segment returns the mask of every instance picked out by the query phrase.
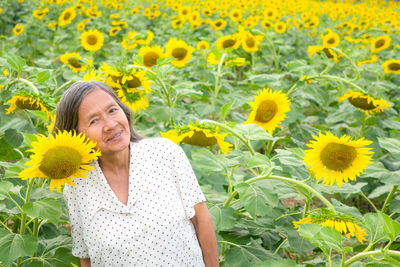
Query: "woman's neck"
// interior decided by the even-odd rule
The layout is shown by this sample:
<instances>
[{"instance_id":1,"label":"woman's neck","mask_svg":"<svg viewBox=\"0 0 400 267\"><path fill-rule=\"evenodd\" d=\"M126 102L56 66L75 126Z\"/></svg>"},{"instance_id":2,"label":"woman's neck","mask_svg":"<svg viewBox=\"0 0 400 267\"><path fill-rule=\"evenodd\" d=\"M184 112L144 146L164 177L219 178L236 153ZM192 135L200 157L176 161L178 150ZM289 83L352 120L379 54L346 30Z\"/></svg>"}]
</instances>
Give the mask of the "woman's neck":
<instances>
[{"instance_id":1,"label":"woman's neck","mask_svg":"<svg viewBox=\"0 0 400 267\"><path fill-rule=\"evenodd\" d=\"M124 150L117 153L109 154L105 154L101 156L100 157L98 161L101 168L104 171L116 173L120 172L122 170L129 170L130 156L130 148L128 145L128 148Z\"/></svg>"}]
</instances>

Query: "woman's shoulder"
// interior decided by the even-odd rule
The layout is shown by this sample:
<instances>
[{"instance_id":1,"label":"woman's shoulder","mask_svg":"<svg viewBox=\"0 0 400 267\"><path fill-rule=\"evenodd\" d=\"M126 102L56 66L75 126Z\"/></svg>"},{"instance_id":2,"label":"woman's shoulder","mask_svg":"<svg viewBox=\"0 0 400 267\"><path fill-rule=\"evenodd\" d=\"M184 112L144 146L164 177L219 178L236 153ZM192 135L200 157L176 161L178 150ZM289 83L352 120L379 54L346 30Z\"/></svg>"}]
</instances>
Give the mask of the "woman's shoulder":
<instances>
[{"instance_id":1,"label":"woman's shoulder","mask_svg":"<svg viewBox=\"0 0 400 267\"><path fill-rule=\"evenodd\" d=\"M158 151L163 151L176 150L179 146L170 140L166 138L162 137L156 137L152 138L145 138L135 143L133 143L134 147L136 145L141 148L152 149L154 149Z\"/></svg>"}]
</instances>

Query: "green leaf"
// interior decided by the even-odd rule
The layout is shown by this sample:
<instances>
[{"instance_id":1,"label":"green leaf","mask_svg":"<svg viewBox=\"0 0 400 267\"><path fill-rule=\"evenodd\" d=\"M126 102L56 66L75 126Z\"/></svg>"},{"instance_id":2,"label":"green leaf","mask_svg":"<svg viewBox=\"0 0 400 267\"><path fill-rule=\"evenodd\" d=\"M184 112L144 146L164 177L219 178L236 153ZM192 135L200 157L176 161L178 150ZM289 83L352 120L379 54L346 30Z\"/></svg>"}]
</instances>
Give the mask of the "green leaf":
<instances>
[{"instance_id":1,"label":"green leaf","mask_svg":"<svg viewBox=\"0 0 400 267\"><path fill-rule=\"evenodd\" d=\"M17 55L13 54L8 54L6 57L6 59L8 63L13 69L19 73L21 72L23 67L26 65L26 61L21 57Z\"/></svg>"},{"instance_id":2,"label":"green leaf","mask_svg":"<svg viewBox=\"0 0 400 267\"><path fill-rule=\"evenodd\" d=\"M22 143L24 139L23 135L17 130L15 129L7 129L5 132L4 138L7 143L15 148L18 148Z\"/></svg>"},{"instance_id":3,"label":"green leaf","mask_svg":"<svg viewBox=\"0 0 400 267\"><path fill-rule=\"evenodd\" d=\"M14 149L5 139L4 137L0 139L0 161L8 160L6 161L12 160L16 160L21 158L23 156L15 150Z\"/></svg>"},{"instance_id":4,"label":"green leaf","mask_svg":"<svg viewBox=\"0 0 400 267\"><path fill-rule=\"evenodd\" d=\"M78 267L80 262L79 258L74 257L71 253L71 249L63 247L57 249L54 255L50 255L42 256L40 261L31 261L29 264L30 267L55 267L53 266L62 267L71 267L71 264L76 264Z\"/></svg>"},{"instance_id":5,"label":"green leaf","mask_svg":"<svg viewBox=\"0 0 400 267\"><path fill-rule=\"evenodd\" d=\"M222 207L216 205L209 208L209 209L216 231L220 231L225 230L231 228L235 225L236 221L234 216L236 212L235 211L232 207L230 207L226 206Z\"/></svg>"},{"instance_id":6,"label":"green leaf","mask_svg":"<svg viewBox=\"0 0 400 267\"><path fill-rule=\"evenodd\" d=\"M400 174L400 171L391 171L385 168L383 164L380 162L374 162L373 164L368 167L367 168L365 172L362 176L363 177L371 177L377 179L379 179L380 182L391 185L399 185L398 178Z\"/></svg>"},{"instance_id":7,"label":"green leaf","mask_svg":"<svg viewBox=\"0 0 400 267\"><path fill-rule=\"evenodd\" d=\"M342 239L341 235L337 230L317 224L301 224L299 228L300 236L301 236L308 240L315 245L321 248L322 250L327 251L333 249L339 252L343 250L342 243Z\"/></svg>"},{"instance_id":8,"label":"green leaf","mask_svg":"<svg viewBox=\"0 0 400 267\"><path fill-rule=\"evenodd\" d=\"M38 246L38 242L36 238L30 235L23 235L11 233L4 229L0 228L0 262L4 262L5 266L10 266L13 261L20 257L27 256L32 256L36 251Z\"/></svg>"},{"instance_id":9,"label":"green leaf","mask_svg":"<svg viewBox=\"0 0 400 267\"><path fill-rule=\"evenodd\" d=\"M220 114L222 120L225 121L226 115L230 112L232 108L235 103L235 100L232 100L232 101L223 105L221 109Z\"/></svg>"},{"instance_id":10,"label":"green leaf","mask_svg":"<svg viewBox=\"0 0 400 267\"><path fill-rule=\"evenodd\" d=\"M195 149L191 150L191 154L193 165L203 170L210 171L220 171L224 169L225 167L223 163L211 152L209 150L205 149L201 148L203 149Z\"/></svg>"},{"instance_id":11,"label":"green leaf","mask_svg":"<svg viewBox=\"0 0 400 267\"><path fill-rule=\"evenodd\" d=\"M13 187L13 184L11 182L7 181L0 181L0 200L2 200L8 197L8 192L10 192L12 187Z\"/></svg>"},{"instance_id":12,"label":"green leaf","mask_svg":"<svg viewBox=\"0 0 400 267\"><path fill-rule=\"evenodd\" d=\"M395 199L391 201L389 207L389 209L391 212L400 213L400 200Z\"/></svg>"},{"instance_id":13,"label":"green leaf","mask_svg":"<svg viewBox=\"0 0 400 267\"><path fill-rule=\"evenodd\" d=\"M254 156L252 156L248 164L248 167L251 168L263 168L264 170L264 172L269 172L271 168L271 164L270 159L266 156L257 152L256 153Z\"/></svg>"},{"instance_id":14,"label":"green leaf","mask_svg":"<svg viewBox=\"0 0 400 267\"><path fill-rule=\"evenodd\" d=\"M383 239L389 239L384 230L383 229L383 221L379 219L379 214L375 213L368 213L363 216L363 225L365 226L369 233L369 240L372 242L376 242Z\"/></svg>"},{"instance_id":15,"label":"green leaf","mask_svg":"<svg viewBox=\"0 0 400 267\"><path fill-rule=\"evenodd\" d=\"M400 223L397 222L387 215L382 213L380 213L379 216L380 220L384 221L383 222L383 229L390 239L392 241L396 240L396 239L400 234Z\"/></svg>"},{"instance_id":16,"label":"green leaf","mask_svg":"<svg viewBox=\"0 0 400 267\"><path fill-rule=\"evenodd\" d=\"M400 156L400 140L394 138L390 138L386 137L387 138L379 137L378 136L378 140L381 147L386 150L390 153L395 156Z\"/></svg>"},{"instance_id":17,"label":"green leaf","mask_svg":"<svg viewBox=\"0 0 400 267\"><path fill-rule=\"evenodd\" d=\"M240 198L243 205L246 209L254 218L258 216L263 216L271 212L271 208L277 206L279 201L278 196L270 191L255 184L241 183L234 187L239 193Z\"/></svg>"},{"instance_id":18,"label":"green leaf","mask_svg":"<svg viewBox=\"0 0 400 267\"><path fill-rule=\"evenodd\" d=\"M299 255L304 255L308 253L313 250L316 247L306 239L300 236L298 232L294 230L292 230L287 233L286 233L290 247L294 252L295 253Z\"/></svg>"},{"instance_id":19,"label":"green leaf","mask_svg":"<svg viewBox=\"0 0 400 267\"><path fill-rule=\"evenodd\" d=\"M60 217L62 212L61 209L61 204L57 200L50 198L46 198L48 199L39 200L35 202L30 202L23 205L23 209L29 216L33 217L37 217L43 219L47 219L55 223L57 223L59 218Z\"/></svg>"},{"instance_id":20,"label":"green leaf","mask_svg":"<svg viewBox=\"0 0 400 267\"><path fill-rule=\"evenodd\" d=\"M247 139L252 140L273 140L274 138L261 127L259 125L255 124L247 124L245 125L237 125L234 129L241 134Z\"/></svg>"},{"instance_id":21,"label":"green leaf","mask_svg":"<svg viewBox=\"0 0 400 267\"><path fill-rule=\"evenodd\" d=\"M287 259L283 259L279 260L270 260L264 261L261 263L257 263L259 264L252 265L252 267L296 267L301 266L294 261Z\"/></svg>"},{"instance_id":22,"label":"green leaf","mask_svg":"<svg viewBox=\"0 0 400 267\"><path fill-rule=\"evenodd\" d=\"M296 158L295 154L287 150L279 149L275 149L275 151L277 154L276 156L284 167L286 165L295 166L304 166L304 164L300 159Z\"/></svg>"},{"instance_id":23,"label":"green leaf","mask_svg":"<svg viewBox=\"0 0 400 267\"><path fill-rule=\"evenodd\" d=\"M37 83L41 83L48 80L50 77L50 72L47 70L40 72L37 74Z\"/></svg>"}]
</instances>

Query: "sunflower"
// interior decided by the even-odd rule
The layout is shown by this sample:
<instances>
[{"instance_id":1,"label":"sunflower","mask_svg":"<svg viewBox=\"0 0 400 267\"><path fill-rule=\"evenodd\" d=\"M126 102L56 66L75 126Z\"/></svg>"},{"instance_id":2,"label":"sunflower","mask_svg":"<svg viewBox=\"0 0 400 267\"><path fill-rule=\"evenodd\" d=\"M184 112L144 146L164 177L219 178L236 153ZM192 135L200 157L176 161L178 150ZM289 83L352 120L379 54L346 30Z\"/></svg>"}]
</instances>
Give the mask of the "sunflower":
<instances>
[{"instance_id":1,"label":"sunflower","mask_svg":"<svg viewBox=\"0 0 400 267\"><path fill-rule=\"evenodd\" d=\"M109 32L109 36L113 36L111 37L118 35L116 34L122 30L122 28L118 26L113 26L115 27L110 28Z\"/></svg>"},{"instance_id":2,"label":"sunflower","mask_svg":"<svg viewBox=\"0 0 400 267\"><path fill-rule=\"evenodd\" d=\"M203 40L201 41L199 41L196 45L196 50L208 50L210 47L209 43L207 41Z\"/></svg>"},{"instance_id":3,"label":"sunflower","mask_svg":"<svg viewBox=\"0 0 400 267\"><path fill-rule=\"evenodd\" d=\"M90 69L92 70L87 71L84 76L83 79L85 81L93 81L91 80L101 81L101 75L97 73L95 69Z\"/></svg>"},{"instance_id":4,"label":"sunflower","mask_svg":"<svg viewBox=\"0 0 400 267\"><path fill-rule=\"evenodd\" d=\"M242 17L242 11L239 9L235 8L234 10L233 8L229 14L229 18L230 16L231 21L235 22L240 20Z\"/></svg>"},{"instance_id":5,"label":"sunflower","mask_svg":"<svg viewBox=\"0 0 400 267\"><path fill-rule=\"evenodd\" d=\"M378 113L382 113L384 108L387 109L391 106L390 105L386 100L382 99L378 99L367 95L360 92L355 92L351 90L350 89L347 93L337 99L339 100L337 101L341 102L346 99L355 107L366 114L367 116L374 112Z\"/></svg>"},{"instance_id":6,"label":"sunflower","mask_svg":"<svg viewBox=\"0 0 400 267\"><path fill-rule=\"evenodd\" d=\"M81 44L84 49L88 51L96 51L102 48L104 41L104 37L103 33L97 30L89 29L91 30L85 31L81 34Z\"/></svg>"},{"instance_id":7,"label":"sunflower","mask_svg":"<svg viewBox=\"0 0 400 267\"><path fill-rule=\"evenodd\" d=\"M280 21L274 24L274 31L279 34L286 32L287 26L285 22L281 21Z\"/></svg>"},{"instance_id":8,"label":"sunflower","mask_svg":"<svg viewBox=\"0 0 400 267\"><path fill-rule=\"evenodd\" d=\"M222 19L218 19L216 20L211 23L210 24L211 28L215 30L222 30L227 24L228 23L224 20Z\"/></svg>"},{"instance_id":9,"label":"sunflower","mask_svg":"<svg viewBox=\"0 0 400 267\"><path fill-rule=\"evenodd\" d=\"M290 102L289 98L285 94L280 91L273 91L268 88L259 91L257 96L254 96L254 102L249 103L252 109L251 113L249 115L247 120L242 124L247 124L254 123L260 126L265 130L272 134L276 127L278 127L280 124L286 117L285 113L290 112Z\"/></svg>"},{"instance_id":10,"label":"sunflower","mask_svg":"<svg viewBox=\"0 0 400 267\"><path fill-rule=\"evenodd\" d=\"M304 161L306 165L310 166L310 170L315 174L317 180L323 179L323 184L332 186L336 182L338 186L342 187L343 181L348 182L348 179L355 181L357 176L361 174L366 167L372 162L371 154L374 154L369 147L363 147L372 143L372 142L363 138L356 140L351 140L350 137L345 135L339 138L330 133L329 132L325 135L320 132L318 137L312 135L315 140L311 140L307 146L311 148L305 151Z\"/></svg>"},{"instance_id":11,"label":"sunflower","mask_svg":"<svg viewBox=\"0 0 400 267\"><path fill-rule=\"evenodd\" d=\"M378 58L377 57L376 55L371 55L373 56L369 59L357 62L357 66L361 66L367 64L376 63Z\"/></svg>"},{"instance_id":12,"label":"sunflower","mask_svg":"<svg viewBox=\"0 0 400 267\"><path fill-rule=\"evenodd\" d=\"M211 65L218 65L220 60L219 57L218 59L214 52L210 52L207 57L207 63Z\"/></svg>"},{"instance_id":13,"label":"sunflower","mask_svg":"<svg viewBox=\"0 0 400 267\"><path fill-rule=\"evenodd\" d=\"M195 50L195 48L191 46L187 45L185 41L176 39L177 38L172 38L167 42L166 47L166 51L165 56L168 57L172 57L176 59L174 61L173 59L170 63L176 67L181 67L185 66L192 56L192 55Z\"/></svg>"},{"instance_id":14,"label":"sunflower","mask_svg":"<svg viewBox=\"0 0 400 267\"><path fill-rule=\"evenodd\" d=\"M239 48L240 44L240 39L236 34L232 34L232 35L223 36L218 39L216 44L217 48L221 50L231 48L235 49L235 50Z\"/></svg>"},{"instance_id":15,"label":"sunflower","mask_svg":"<svg viewBox=\"0 0 400 267\"><path fill-rule=\"evenodd\" d=\"M151 92L152 91L150 87L153 83L147 80L149 79L145 76L146 72L141 70L137 71L134 69L130 70L132 71L126 71L124 70L122 71L123 75L121 78L120 82L121 86L129 92L139 92L137 91L143 92L147 94Z\"/></svg>"},{"instance_id":16,"label":"sunflower","mask_svg":"<svg viewBox=\"0 0 400 267\"><path fill-rule=\"evenodd\" d=\"M47 13L48 11L49 13L49 9L47 7L43 9L44 10L38 9L33 11L33 15L36 19L41 20L42 20Z\"/></svg>"},{"instance_id":17,"label":"sunflower","mask_svg":"<svg viewBox=\"0 0 400 267\"><path fill-rule=\"evenodd\" d=\"M32 142L32 149L28 150L34 154L30 156L31 160L24 164L32 166L19 173L19 178L25 180L31 178L50 178L50 183L49 187L52 192L56 188L57 192L61 192L61 186L66 184L74 185L72 178L86 178L86 173L95 168L87 163L97 159L101 154L99 150L95 150L96 143L90 141L81 133L77 135L71 132L63 131L47 137L43 135L36 135L37 141Z\"/></svg>"},{"instance_id":18,"label":"sunflower","mask_svg":"<svg viewBox=\"0 0 400 267\"><path fill-rule=\"evenodd\" d=\"M381 36L374 38L372 38L371 43L371 52L373 53L377 53L389 47L391 42L391 40L390 36L386 35L385 36Z\"/></svg>"},{"instance_id":19,"label":"sunflower","mask_svg":"<svg viewBox=\"0 0 400 267\"><path fill-rule=\"evenodd\" d=\"M55 22L49 22L48 24L48 28L52 29L56 29L57 27L57 23Z\"/></svg>"},{"instance_id":20,"label":"sunflower","mask_svg":"<svg viewBox=\"0 0 400 267\"><path fill-rule=\"evenodd\" d=\"M392 59L385 61L382 65L384 69L384 73L388 73L387 74L391 73L396 74L400 74L400 60L396 59Z\"/></svg>"},{"instance_id":21,"label":"sunflower","mask_svg":"<svg viewBox=\"0 0 400 267\"><path fill-rule=\"evenodd\" d=\"M65 9L60 15L58 19L58 25L62 27L63 26L65 26L71 23L72 21L76 16L76 12L74 8L72 7Z\"/></svg>"},{"instance_id":22,"label":"sunflower","mask_svg":"<svg viewBox=\"0 0 400 267\"><path fill-rule=\"evenodd\" d=\"M261 26L266 30L268 30L273 24L272 22L266 19L265 19L261 22Z\"/></svg>"},{"instance_id":23,"label":"sunflower","mask_svg":"<svg viewBox=\"0 0 400 267\"><path fill-rule=\"evenodd\" d=\"M181 142L182 143L189 144L194 146L198 146L205 147L216 145L217 143L221 150L225 155L231 152L232 146L230 143L224 141L225 137L229 134L220 134L218 127L211 126L207 126L202 124L196 123L190 123L186 126L181 126L171 130L167 132L162 132L160 133L162 137L169 139L177 144Z\"/></svg>"},{"instance_id":24,"label":"sunflower","mask_svg":"<svg viewBox=\"0 0 400 267\"><path fill-rule=\"evenodd\" d=\"M60 61L65 64L68 64L68 66L73 72L77 73L81 71L86 71L88 67L89 66L80 63L80 59L82 59L82 58L79 53L73 52L71 53L67 53L63 54L60 58Z\"/></svg>"},{"instance_id":25,"label":"sunflower","mask_svg":"<svg viewBox=\"0 0 400 267\"><path fill-rule=\"evenodd\" d=\"M262 35L253 35L249 32L247 30L242 38L242 39L241 43L242 47L245 51L249 53L258 51L258 47L263 38Z\"/></svg>"},{"instance_id":26,"label":"sunflower","mask_svg":"<svg viewBox=\"0 0 400 267\"><path fill-rule=\"evenodd\" d=\"M187 21L191 15L191 7L189 6L180 6L178 10L178 14L179 18L183 21Z\"/></svg>"},{"instance_id":27,"label":"sunflower","mask_svg":"<svg viewBox=\"0 0 400 267\"><path fill-rule=\"evenodd\" d=\"M327 48L330 48L338 46L340 42L340 37L337 33L330 31L329 33L323 36L322 35L323 42L323 46Z\"/></svg>"},{"instance_id":28,"label":"sunflower","mask_svg":"<svg viewBox=\"0 0 400 267\"><path fill-rule=\"evenodd\" d=\"M51 112L49 110L50 108L46 101L39 96L35 95L31 95L31 93L20 91L22 92L19 92L9 100L5 103L10 105L11 106L7 109L6 110L6 114L9 114L13 112L17 108L29 110L37 110L42 111L48 114Z\"/></svg>"},{"instance_id":29,"label":"sunflower","mask_svg":"<svg viewBox=\"0 0 400 267\"><path fill-rule=\"evenodd\" d=\"M131 92L127 92L129 91L123 88L121 88L115 91L119 99L126 105L135 113L141 110L145 110L149 105L149 103L147 99L143 94L143 93L139 91Z\"/></svg>"},{"instance_id":30,"label":"sunflower","mask_svg":"<svg viewBox=\"0 0 400 267\"><path fill-rule=\"evenodd\" d=\"M143 58L143 64L148 68L150 68L158 63L157 62L158 59L163 57L163 52L164 54L163 48L157 45L153 45L155 46L144 46L139 49L138 57L139 56Z\"/></svg>"},{"instance_id":31,"label":"sunflower","mask_svg":"<svg viewBox=\"0 0 400 267\"><path fill-rule=\"evenodd\" d=\"M15 36L17 36L21 34L24 30L24 25L20 24L16 24L13 29L12 31Z\"/></svg>"},{"instance_id":32,"label":"sunflower","mask_svg":"<svg viewBox=\"0 0 400 267\"><path fill-rule=\"evenodd\" d=\"M361 244L366 240L367 233L357 224L357 220L353 217L346 214L336 214L328 209L321 208L310 212L308 216L303 218L298 221L293 221L295 229L299 228L301 224L318 224L324 226L329 227L338 231L342 236L345 235L348 239L355 236Z\"/></svg>"}]
</instances>

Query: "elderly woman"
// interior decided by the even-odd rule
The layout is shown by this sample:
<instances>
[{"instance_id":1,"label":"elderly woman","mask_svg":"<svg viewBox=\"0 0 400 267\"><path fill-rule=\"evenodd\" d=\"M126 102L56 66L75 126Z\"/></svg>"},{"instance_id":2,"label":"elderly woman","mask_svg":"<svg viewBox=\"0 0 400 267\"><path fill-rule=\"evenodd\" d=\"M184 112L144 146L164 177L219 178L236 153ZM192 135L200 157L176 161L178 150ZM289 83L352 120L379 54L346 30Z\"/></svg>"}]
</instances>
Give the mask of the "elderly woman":
<instances>
[{"instance_id":1,"label":"elderly woman","mask_svg":"<svg viewBox=\"0 0 400 267\"><path fill-rule=\"evenodd\" d=\"M96 170L89 171L87 179L77 178L74 186L65 186L64 193L71 224L73 243L72 253L81 259L81 266L218 266L218 249L212 220L205 203L205 199L188 160L182 149L177 145L167 139L161 138L145 139L136 134L132 128L130 111L117 97L112 89L106 84L96 81L81 81L73 84L63 95L57 107L55 130L73 130L84 133L89 139L96 142L101 154L98 161L92 163Z\"/></svg>"}]
</instances>

